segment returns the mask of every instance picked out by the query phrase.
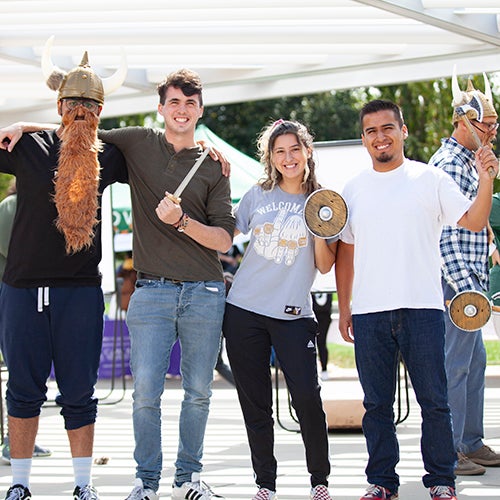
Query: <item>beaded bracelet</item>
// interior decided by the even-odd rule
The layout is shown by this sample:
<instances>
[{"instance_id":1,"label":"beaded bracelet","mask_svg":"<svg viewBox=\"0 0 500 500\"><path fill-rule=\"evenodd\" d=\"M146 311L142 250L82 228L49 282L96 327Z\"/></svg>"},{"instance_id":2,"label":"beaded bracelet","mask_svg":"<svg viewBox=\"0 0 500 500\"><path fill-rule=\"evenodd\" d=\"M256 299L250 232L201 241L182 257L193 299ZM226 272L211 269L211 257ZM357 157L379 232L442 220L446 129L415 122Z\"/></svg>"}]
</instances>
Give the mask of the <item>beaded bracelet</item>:
<instances>
[{"instance_id":1,"label":"beaded bracelet","mask_svg":"<svg viewBox=\"0 0 500 500\"><path fill-rule=\"evenodd\" d=\"M180 217L177 222L173 223L172 226L177 229L181 223L185 214L185 213L183 210L182 213Z\"/></svg>"}]
</instances>

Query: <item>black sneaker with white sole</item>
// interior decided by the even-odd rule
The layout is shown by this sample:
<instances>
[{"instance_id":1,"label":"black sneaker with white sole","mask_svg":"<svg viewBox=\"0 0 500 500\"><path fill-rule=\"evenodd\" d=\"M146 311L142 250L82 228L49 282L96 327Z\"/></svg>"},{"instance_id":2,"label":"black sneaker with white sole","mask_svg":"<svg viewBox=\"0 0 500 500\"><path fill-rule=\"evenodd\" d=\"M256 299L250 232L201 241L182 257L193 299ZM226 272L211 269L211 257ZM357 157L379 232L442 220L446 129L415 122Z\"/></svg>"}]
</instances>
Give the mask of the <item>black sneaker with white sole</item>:
<instances>
[{"instance_id":1,"label":"black sneaker with white sole","mask_svg":"<svg viewBox=\"0 0 500 500\"><path fill-rule=\"evenodd\" d=\"M97 490L90 484L83 487L76 486L73 493L73 500L99 500L99 496Z\"/></svg>"},{"instance_id":2,"label":"black sneaker with white sole","mask_svg":"<svg viewBox=\"0 0 500 500\"><path fill-rule=\"evenodd\" d=\"M5 500L30 500L32 499L30 490L26 487L19 484L17 484L10 487L6 495Z\"/></svg>"}]
</instances>

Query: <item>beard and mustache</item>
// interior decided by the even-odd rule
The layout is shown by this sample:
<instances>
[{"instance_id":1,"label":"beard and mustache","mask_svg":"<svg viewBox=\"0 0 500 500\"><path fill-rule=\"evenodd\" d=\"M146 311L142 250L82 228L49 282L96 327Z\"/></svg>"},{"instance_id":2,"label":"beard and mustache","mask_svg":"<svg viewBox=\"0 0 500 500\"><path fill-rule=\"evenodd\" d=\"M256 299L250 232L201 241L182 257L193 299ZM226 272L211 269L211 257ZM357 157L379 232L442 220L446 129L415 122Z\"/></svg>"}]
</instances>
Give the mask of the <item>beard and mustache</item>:
<instances>
[{"instance_id":1,"label":"beard and mustache","mask_svg":"<svg viewBox=\"0 0 500 500\"><path fill-rule=\"evenodd\" d=\"M84 109L80 112L76 109L64 114L62 118L63 129L60 137L61 141L57 174L54 181L55 187L54 200L58 214L55 223L58 230L64 235L66 243L66 253L69 255L91 247L95 233L95 227L99 222L97 218L100 174L100 165L97 157L102 148L102 144L97 136L99 117L90 111ZM85 119L78 119L83 111Z\"/></svg>"}]
</instances>

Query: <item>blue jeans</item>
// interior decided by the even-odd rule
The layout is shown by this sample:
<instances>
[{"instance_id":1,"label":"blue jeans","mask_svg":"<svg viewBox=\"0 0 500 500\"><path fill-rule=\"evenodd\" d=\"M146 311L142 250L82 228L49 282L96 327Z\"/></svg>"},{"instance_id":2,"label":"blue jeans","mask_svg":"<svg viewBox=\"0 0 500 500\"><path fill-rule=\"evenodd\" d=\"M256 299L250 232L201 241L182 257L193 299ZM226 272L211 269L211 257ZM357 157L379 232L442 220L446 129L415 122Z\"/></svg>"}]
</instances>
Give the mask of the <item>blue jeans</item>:
<instances>
[{"instance_id":1,"label":"blue jeans","mask_svg":"<svg viewBox=\"0 0 500 500\"><path fill-rule=\"evenodd\" d=\"M466 332L454 326L448 315L445 316L446 332L445 348L446 356L446 370L448 381L448 398L452 416L455 450L465 453L474 452L483 446L484 429L483 424L485 377L487 358L481 330ZM443 287L445 300L451 300L455 294L454 290L443 281ZM477 290L481 290L479 285L476 281Z\"/></svg>"},{"instance_id":2,"label":"blue jeans","mask_svg":"<svg viewBox=\"0 0 500 500\"><path fill-rule=\"evenodd\" d=\"M451 418L447 400L447 387L444 363L444 320L442 311L431 309L401 309L367 314L353 315L353 325L356 361L361 384L364 391L364 404L366 412L362 422L369 455L366 471L368 482L382 486L396 493L399 486L399 477L394 470L399 460L399 449L394 421L393 407L395 399L397 365L400 353L406 365L417 400L421 408L422 422L421 450L426 474L422 481L427 488L437 485L454 486L454 470L456 455L453 444Z\"/></svg>"},{"instance_id":3,"label":"blue jeans","mask_svg":"<svg viewBox=\"0 0 500 500\"><path fill-rule=\"evenodd\" d=\"M134 458L137 464L136 477L141 478L146 488L158 490L162 467L161 434L161 400L172 347L178 337L181 345L181 371L184 394L179 421L179 443L176 464L175 483L180 484L191 480L191 474L202 470L203 442L208 415L214 369L219 351L225 299L225 286L223 282L187 282L175 283L167 281L141 279L136 282L136 289L131 298L127 318L131 341L131 368L134 379L133 406L133 418L135 442Z\"/></svg>"}]
</instances>

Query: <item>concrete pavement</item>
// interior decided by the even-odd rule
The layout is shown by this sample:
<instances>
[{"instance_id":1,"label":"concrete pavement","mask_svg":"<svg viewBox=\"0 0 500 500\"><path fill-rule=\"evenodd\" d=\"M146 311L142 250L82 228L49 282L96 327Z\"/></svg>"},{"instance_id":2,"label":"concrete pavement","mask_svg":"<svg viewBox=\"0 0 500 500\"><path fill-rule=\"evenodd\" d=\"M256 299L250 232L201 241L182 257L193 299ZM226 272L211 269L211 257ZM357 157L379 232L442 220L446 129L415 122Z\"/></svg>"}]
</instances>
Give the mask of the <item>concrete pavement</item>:
<instances>
[{"instance_id":1,"label":"concrete pavement","mask_svg":"<svg viewBox=\"0 0 500 500\"><path fill-rule=\"evenodd\" d=\"M256 490L253 480L246 437L235 389L217 376L215 380L211 412L206 435L203 479L227 499L251 499ZM127 380L127 389L122 393L119 382L112 395L101 401L96 431L95 458L108 463L94 466L94 482L104 500L124 500L131 490L134 478L133 441L131 410L131 382ZM73 488L71 461L66 437L57 408L49 407L44 409L40 424L39 443L52 449L52 457L33 459L31 488L34 499L44 500L69 499ZM330 490L335 500L356 500L361 496L366 486L364 468L367 457L363 434L358 431L330 432L332 467ZM419 409L410 390L410 414L407 420L397 426L401 449L401 459L398 469L401 479L400 499L416 500L429 498L420 481L424 473L419 450L420 424ZM303 447L300 435L283 429L276 424L276 455L279 463L278 492L280 500L308 499L309 479L305 468ZM164 469L160 492L162 498L169 498L177 443L177 421L182 395L179 379L166 380L166 389L163 400L163 429ZM500 369L488 368L485 420L486 443L500 451ZM459 498L499 500L500 496L500 468L488 468L484 476L460 477L457 482ZM354 371L332 367L330 380L323 384L325 398L339 399L357 397L358 383ZM285 386L280 384L279 397L280 420L291 429L295 429L297 424L289 417ZM0 491L4 492L10 484L10 466L0 464ZM109 393L109 380L101 380L97 391L102 399ZM51 387L51 396L55 395L55 387ZM117 404L108 404L122 398Z\"/></svg>"},{"instance_id":2,"label":"concrete pavement","mask_svg":"<svg viewBox=\"0 0 500 500\"><path fill-rule=\"evenodd\" d=\"M250 500L257 491L253 479L245 430L235 389L216 374L212 402L205 443L203 479L228 500ZM131 380L126 380L126 388L122 391L121 380L115 381L114 389L110 395L111 383L109 379L99 380L97 392L100 399L99 416L96 431L94 459L102 461L102 465L93 465L94 482L103 500L124 500L132 488L134 476ZM43 410L37 442L53 450L52 457L33 459L31 487L34 500L54 500L71 498L73 473L67 440L58 408L48 404ZM278 396L279 423L275 427L275 446L279 475L277 485L279 500L305 500L309 498L309 478L306 471L303 446L300 435L295 432L297 425L290 416L284 383L281 378ZM360 430L330 432L332 471L330 479L330 491L335 500L358 500L365 490L366 484L364 469L367 458L364 438ZM424 471L420 454L420 410L410 388L409 417L397 427L402 457L397 470L401 478L400 500L429 499L428 493L420 481ZM182 395L180 379L166 379L163 401L163 434L164 468L160 491L161 498L170 498L170 490L177 447L177 425ZM485 443L500 451L500 366L488 366L485 399ZM488 468L484 476L457 477L458 499L500 500L500 468ZM330 380L323 382L323 399L331 401L363 398L356 371L330 366ZM10 466L0 463L0 499L10 484ZM498 340L492 318L483 332L486 339ZM335 319L330 328L329 341L342 343ZM52 381L48 398L53 400L57 389ZM401 403L402 414L407 410L404 399Z\"/></svg>"}]
</instances>

